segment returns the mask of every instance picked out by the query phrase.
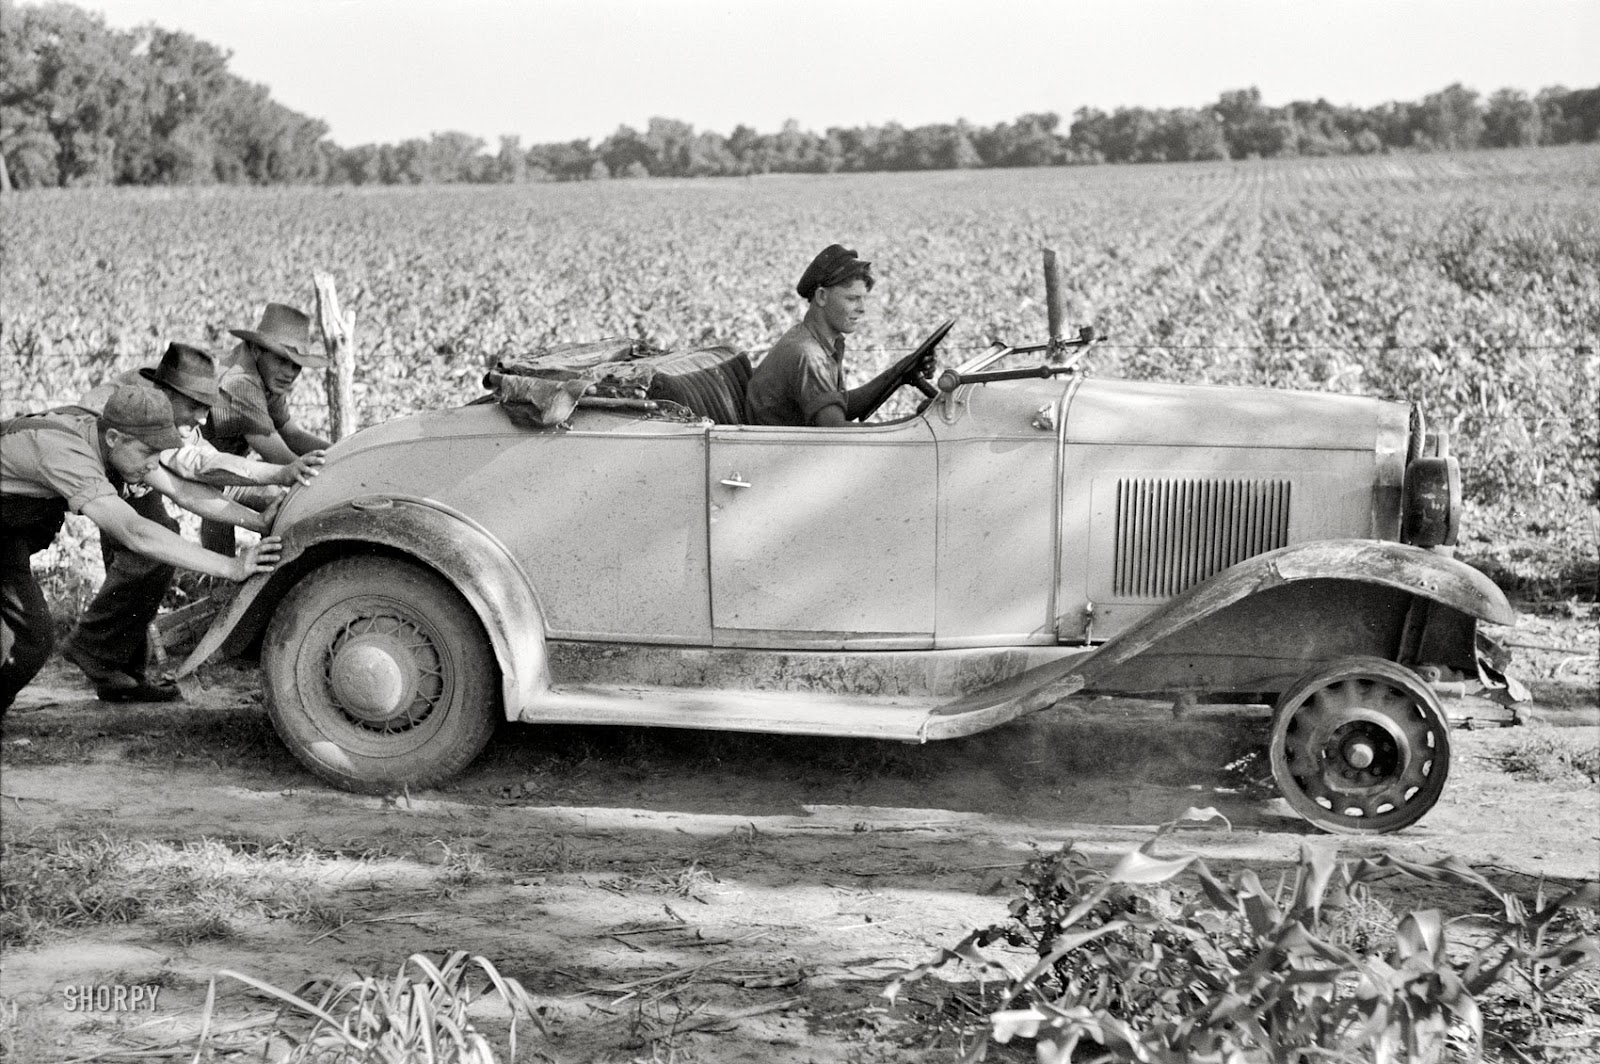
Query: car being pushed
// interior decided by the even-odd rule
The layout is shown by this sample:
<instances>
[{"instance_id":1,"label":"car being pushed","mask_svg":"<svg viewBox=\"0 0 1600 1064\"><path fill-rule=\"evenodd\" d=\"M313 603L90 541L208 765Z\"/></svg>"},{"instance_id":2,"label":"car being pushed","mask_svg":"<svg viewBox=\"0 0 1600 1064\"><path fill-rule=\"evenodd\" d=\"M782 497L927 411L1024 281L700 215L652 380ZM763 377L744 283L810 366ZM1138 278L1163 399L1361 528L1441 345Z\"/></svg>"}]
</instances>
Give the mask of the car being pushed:
<instances>
[{"instance_id":1,"label":"car being pushed","mask_svg":"<svg viewBox=\"0 0 1600 1064\"><path fill-rule=\"evenodd\" d=\"M1449 775L1450 725L1439 691L1468 689L1507 699L1504 656L1478 629L1516 619L1492 581L1451 556L1460 507L1459 469L1416 405L1350 395L1098 379L1078 367L1094 333L1019 349L1000 344L933 381L914 370L951 328L946 322L899 366L925 396L915 414L851 428L758 427L742 423L750 359L727 348L663 355L626 341L554 349L489 373L486 400L370 426L333 446L320 477L289 495L272 530L283 537L282 565L245 585L183 666L185 675L214 654L259 651L270 716L288 747L316 775L348 790L382 792L441 783L461 773L488 744L497 720L656 726L924 741L968 735L1094 692L1275 703L1269 763L1281 793L1304 818L1332 832L1389 832L1417 822L1437 800Z\"/></svg>"}]
</instances>

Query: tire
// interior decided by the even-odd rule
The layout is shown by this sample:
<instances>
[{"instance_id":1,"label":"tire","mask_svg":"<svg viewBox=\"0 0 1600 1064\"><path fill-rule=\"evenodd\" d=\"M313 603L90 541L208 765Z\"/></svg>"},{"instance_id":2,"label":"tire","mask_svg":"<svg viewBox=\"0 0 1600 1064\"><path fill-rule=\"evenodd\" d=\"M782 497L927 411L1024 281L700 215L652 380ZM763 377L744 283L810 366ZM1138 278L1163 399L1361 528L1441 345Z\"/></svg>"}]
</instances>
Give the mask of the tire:
<instances>
[{"instance_id":1,"label":"tire","mask_svg":"<svg viewBox=\"0 0 1600 1064\"><path fill-rule=\"evenodd\" d=\"M479 619L451 584L432 571L403 559L375 556L337 560L306 574L281 601L266 632L261 656L268 712L277 731L298 760L322 779L353 792L380 793L439 784L458 775L482 752L494 730L500 702L498 669Z\"/></svg>"},{"instance_id":2,"label":"tire","mask_svg":"<svg viewBox=\"0 0 1600 1064\"><path fill-rule=\"evenodd\" d=\"M1328 831L1349 834L1379 834L1399 830L1418 822L1436 803L1448 777L1450 758L1449 721L1432 689L1408 669L1379 657L1344 658L1304 676L1282 695L1275 710L1269 751L1273 777L1284 799L1308 821Z\"/></svg>"}]
</instances>

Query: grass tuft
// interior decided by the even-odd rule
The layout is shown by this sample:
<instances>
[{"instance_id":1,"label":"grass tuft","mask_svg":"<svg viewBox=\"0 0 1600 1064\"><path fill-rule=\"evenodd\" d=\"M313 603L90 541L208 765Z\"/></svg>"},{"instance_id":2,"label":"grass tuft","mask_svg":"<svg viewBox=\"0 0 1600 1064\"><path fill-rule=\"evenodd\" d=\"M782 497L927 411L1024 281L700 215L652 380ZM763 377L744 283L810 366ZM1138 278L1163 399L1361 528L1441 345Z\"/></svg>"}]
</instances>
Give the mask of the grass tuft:
<instances>
[{"instance_id":1,"label":"grass tuft","mask_svg":"<svg viewBox=\"0 0 1600 1064\"><path fill-rule=\"evenodd\" d=\"M30 1062L58 1059L61 1053L62 1038L59 1026L38 1006L24 1006L14 999L0 997L0 1061Z\"/></svg>"},{"instance_id":2,"label":"grass tuft","mask_svg":"<svg viewBox=\"0 0 1600 1064\"><path fill-rule=\"evenodd\" d=\"M458 950L437 964L422 954L411 955L392 979L351 973L336 979L316 979L293 993L251 976L224 970L217 975L241 982L283 1005L258 1056L295 1064L368 1061L401 1064L499 1064L492 1043L476 1028L468 1011L481 998L497 996L510 1011L506 1060L518 1060L518 1024L525 1019L543 1033L542 1020L527 992L516 979L502 975L490 960ZM235 1051L246 1047L220 1044L211 1030L217 983L214 978L209 990L196 1059L213 1050Z\"/></svg>"},{"instance_id":3,"label":"grass tuft","mask_svg":"<svg viewBox=\"0 0 1600 1064\"><path fill-rule=\"evenodd\" d=\"M1538 781L1554 782L1584 778L1591 782L1600 781L1600 742L1592 729L1559 729L1540 724L1534 724L1520 731L1509 750L1501 758L1506 771L1511 774Z\"/></svg>"},{"instance_id":4,"label":"grass tuft","mask_svg":"<svg viewBox=\"0 0 1600 1064\"><path fill-rule=\"evenodd\" d=\"M103 834L75 836L63 834L0 839L0 944L9 948L37 946L63 931L147 920L162 939L184 946L236 936L243 921L285 919L315 927L338 926L346 917L320 899L317 882L324 862L308 856L285 859L269 851L259 855L244 853L216 840L152 842L121 839Z\"/></svg>"}]
</instances>

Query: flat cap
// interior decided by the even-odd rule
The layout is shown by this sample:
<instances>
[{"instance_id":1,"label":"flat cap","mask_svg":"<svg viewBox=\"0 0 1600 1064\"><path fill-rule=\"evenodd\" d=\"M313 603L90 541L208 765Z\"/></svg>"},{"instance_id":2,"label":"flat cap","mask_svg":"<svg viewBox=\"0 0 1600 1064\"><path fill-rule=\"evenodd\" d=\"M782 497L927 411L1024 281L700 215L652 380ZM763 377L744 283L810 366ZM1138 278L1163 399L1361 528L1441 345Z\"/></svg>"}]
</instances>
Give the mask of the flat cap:
<instances>
[{"instance_id":1,"label":"flat cap","mask_svg":"<svg viewBox=\"0 0 1600 1064\"><path fill-rule=\"evenodd\" d=\"M830 287L858 279L864 280L870 290L872 283L869 262L861 261L856 252L837 244L832 244L819 253L805 270L796 287L797 293L805 300L809 302L819 288Z\"/></svg>"},{"instance_id":2,"label":"flat cap","mask_svg":"<svg viewBox=\"0 0 1600 1064\"><path fill-rule=\"evenodd\" d=\"M184 440L175 427L173 410L169 399L157 389L137 384L126 384L118 386L105 405L101 418L104 424L134 437L159 450L167 450L183 447Z\"/></svg>"}]
</instances>

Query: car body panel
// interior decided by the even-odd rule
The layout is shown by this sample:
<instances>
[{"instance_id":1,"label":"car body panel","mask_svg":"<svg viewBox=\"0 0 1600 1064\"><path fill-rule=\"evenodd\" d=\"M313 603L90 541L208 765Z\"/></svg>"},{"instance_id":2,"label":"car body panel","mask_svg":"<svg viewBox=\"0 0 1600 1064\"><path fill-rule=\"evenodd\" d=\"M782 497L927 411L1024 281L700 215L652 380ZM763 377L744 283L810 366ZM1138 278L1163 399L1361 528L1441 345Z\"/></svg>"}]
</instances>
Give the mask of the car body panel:
<instances>
[{"instance_id":1,"label":"car body panel","mask_svg":"<svg viewBox=\"0 0 1600 1064\"><path fill-rule=\"evenodd\" d=\"M1256 554L1291 544L1331 538L1396 538L1410 412L1404 405L1365 397L1259 389L1090 380L1073 389L1063 418L1064 426L1057 633L1062 639L1092 641L1121 633L1193 583Z\"/></svg>"},{"instance_id":2,"label":"car body panel","mask_svg":"<svg viewBox=\"0 0 1600 1064\"><path fill-rule=\"evenodd\" d=\"M1089 688L1105 684L1113 689L1278 690L1287 669L1303 673L1305 664L1368 653L1401 660L1427 647L1429 662L1461 670L1473 667L1472 625L1451 624L1447 611L1435 623L1461 635L1430 646L1424 632L1408 643L1406 629L1414 600L1425 600L1470 618L1496 624L1514 624L1515 614L1501 590L1484 574L1440 553L1401 544L1370 540L1334 540L1293 545L1248 559L1193 587L1100 646L1079 668ZM1154 669L1151 663L1162 654L1175 659L1251 660L1254 672L1242 676L1236 666L1226 679L1220 666L1208 672L1190 664L1191 681L1173 682L1169 669ZM1137 660L1147 676L1136 681L1127 666ZM1226 626L1217 621L1235 609Z\"/></svg>"},{"instance_id":3,"label":"car body panel","mask_svg":"<svg viewBox=\"0 0 1600 1064\"><path fill-rule=\"evenodd\" d=\"M551 687L541 605L523 570L489 531L464 514L433 501L370 493L310 515L285 531L279 569L250 579L177 672L182 679L213 654L258 639L276 603L293 583L325 560L364 551L383 550L419 561L448 578L480 618L500 669L503 703L509 709L538 703Z\"/></svg>"},{"instance_id":4,"label":"car body panel","mask_svg":"<svg viewBox=\"0 0 1600 1064\"><path fill-rule=\"evenodd\" d=\"M970 386L935 401L927 415L937 446L939 523L932 564L936 598L936 645L942 648L1014 645L1051 645L1057 642L1052 626L1056 580L1060 440L1056 415L1067 386L1061 381L1025 381L1002 387Z\"/></svg>"},{"instance_id":5,"label":"car body panel","mask_svg":"<svg viewBox=\"0 0 1600 1064\"><path fill-rule=\"evenodd\" d=\"M936 458L928 425L920 420L861 428L803 429L719 426L709 431L708 508L711 607L717 646L855 647L861 649L932 648L935 622L933 569L937 508Z\"/></svg>"},{"instance_id":6,"label":"car body panel","mask_svg":"<svg viewBox=\"0 0 1600 1064\"><path fill-rule=\"evenodd\" d=\"M668 422L646 422L609 413L586 413L580 427L559 434L519 430L498 406L481 405L405 418L363 432L335 446L324 474L292 496L278 525L288 528L306 512L366 493L428 498L477 519L503 548L535 575L550 638L633 640L704 645L712 636L706 584L705 427Z\"/></svg>"}]
</instances>

